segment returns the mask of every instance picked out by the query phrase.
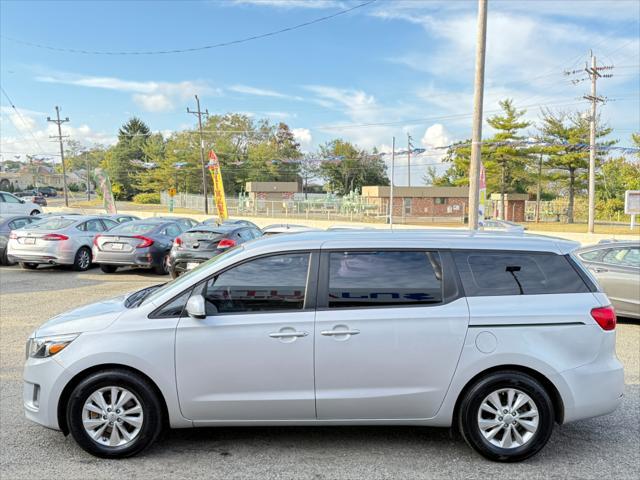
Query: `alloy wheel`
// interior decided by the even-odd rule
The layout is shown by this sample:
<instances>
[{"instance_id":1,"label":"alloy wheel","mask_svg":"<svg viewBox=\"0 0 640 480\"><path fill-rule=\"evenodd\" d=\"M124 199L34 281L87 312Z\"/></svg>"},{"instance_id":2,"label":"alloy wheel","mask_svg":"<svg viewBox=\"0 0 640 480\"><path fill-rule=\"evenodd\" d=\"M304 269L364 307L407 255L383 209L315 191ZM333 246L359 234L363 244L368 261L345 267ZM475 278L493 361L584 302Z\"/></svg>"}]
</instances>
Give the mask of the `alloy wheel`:
<instances>
[{"instance_id":1,"label":"alloy wheel","mask_svg":"<svg viewBox=\"0 0 640 480\"><path fill-rule=\"evenodd\" d=\"M86 433L95 442L108 447L120 447L130 444L140 433L144 419L143 409L139 400L131 391L115 386L109 386L97 390L88 397L84 404L82 412L82 421Z\"/></svg>"},{"instance_id":2,"label":"alloy wheel","mask_svg":"<svg viewBox=\"0 0 640 480\"><path fill-rule=\"evenodd\" d=\"M485 440L495 446L506 449L518 448L528 443L534 436L538 429L539 421L538 409L534 401L526 393L514 388L503 388L490 393L482 402L479 409L477 419L478 427Z\"/></svg>"}]
</instances>

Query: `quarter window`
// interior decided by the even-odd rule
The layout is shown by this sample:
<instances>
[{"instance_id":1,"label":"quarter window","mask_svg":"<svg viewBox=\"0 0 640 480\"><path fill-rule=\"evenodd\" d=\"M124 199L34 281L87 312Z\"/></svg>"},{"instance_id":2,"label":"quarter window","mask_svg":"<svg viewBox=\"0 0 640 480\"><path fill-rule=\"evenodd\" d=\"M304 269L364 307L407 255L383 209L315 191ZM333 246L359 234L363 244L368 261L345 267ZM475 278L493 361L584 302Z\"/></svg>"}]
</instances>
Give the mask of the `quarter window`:
<instances>
[{"instance_id":1,"label":"quarter window","mask_svg":"<svg viewBox=\"0 0 640 480\"><path fill-rule=\"evenodd\" d=\"M207 315L214 315L220 313L251 313L275 311L296 311L303 310L309 264L309 253L292 253L259 258L247 262L232 268L207 281L203 292L206 302L206 309Z\"/></svg>"},{"instance_id":2,"label":"quarter window","mask_svg":"<svg viewBox=\"0 0 640 480\"><path fill-rule=\"evenodd\" d=\"M329 254L329 278L328 307L333 308L342 308L423 305L437 304L442 302L442 269L438 252L412 251L377 251L375 252L335 252Z\"/></svg>"},{"instance_id":3,"label":"quarter window","mask_svg":"<svg viewBox=\"0 0 640 480\"><path fill-rule=\"evenodd\" d=\"M619 248L615 249L611 249L607 251L602 260L604 263L623 266L627 266L640 267L640 249L634 248Z\"/></svg>"},{"instance_id":4,"label":"quarter window","mask_svg":"<svg viewBox=\"0 0 640 480\"><path fill-rule=\"evenodd\" d=\"M480 251L454 252L455 262L463 284L466 296L492 296L534 294L582 293L589 291L583 280L565 257L551 253L503 253Z\"/></svg>"}]
</instances>

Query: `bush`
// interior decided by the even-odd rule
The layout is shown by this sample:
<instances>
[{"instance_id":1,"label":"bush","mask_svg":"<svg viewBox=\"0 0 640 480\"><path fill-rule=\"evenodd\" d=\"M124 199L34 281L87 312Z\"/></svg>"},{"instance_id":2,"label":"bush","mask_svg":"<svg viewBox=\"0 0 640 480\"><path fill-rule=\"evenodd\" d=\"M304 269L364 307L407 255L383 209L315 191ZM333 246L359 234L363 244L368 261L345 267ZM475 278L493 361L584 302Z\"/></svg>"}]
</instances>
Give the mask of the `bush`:
<instances>
[{"instance_id":1,"label":"bush","mask_svg":"<svg viewBox=\"0 0 640 480\"><path fill-rule=\"evenodd\" d=\"M160 193L141 193L133 196L133 202L140 204L161 204L160 197Z\"/></svg>"}]
</instances>

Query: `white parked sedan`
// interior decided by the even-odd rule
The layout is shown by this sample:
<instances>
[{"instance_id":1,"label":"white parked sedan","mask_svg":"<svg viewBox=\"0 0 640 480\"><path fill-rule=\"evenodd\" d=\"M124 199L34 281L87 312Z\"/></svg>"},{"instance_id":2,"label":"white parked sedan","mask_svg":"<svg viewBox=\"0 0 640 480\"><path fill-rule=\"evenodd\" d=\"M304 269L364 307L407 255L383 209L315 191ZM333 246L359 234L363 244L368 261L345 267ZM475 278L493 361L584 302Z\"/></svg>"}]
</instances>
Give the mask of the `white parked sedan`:
<instances>
[{"instance_id":1,"label":"white parked sedan","mask_svg":"<svg viewBox=\"0 0 640 480\"><path fill-rule=\"evenodd\" d=\"M56 315L28 338L24 382L24 409L28 418L47 427L71 433L82 448L95 455L114 458L134 455L155 441L163 425L179 428L206 426L287 425L420 425L458 428L472 448L491 460L516 461L532 456L546 445L555 423L565 423L610 413L620 404L624 386L623 369L615 354L615 311L592 278L572 256L575 243L546 237L452 231L360 231L280 234L228 250L172 282Z\"/></svg>"},{"instance_id":2,"label":"white parked sedan","mask_svg":"<svg viewBox=\"0 0 640 480\"><path fill-rule=\"evenodd\" d=\"M37 215L42 213L42 208L37 204L20 198L8 192L0 191L0 214L31 215Z\"/></svg>"}]
</instances>

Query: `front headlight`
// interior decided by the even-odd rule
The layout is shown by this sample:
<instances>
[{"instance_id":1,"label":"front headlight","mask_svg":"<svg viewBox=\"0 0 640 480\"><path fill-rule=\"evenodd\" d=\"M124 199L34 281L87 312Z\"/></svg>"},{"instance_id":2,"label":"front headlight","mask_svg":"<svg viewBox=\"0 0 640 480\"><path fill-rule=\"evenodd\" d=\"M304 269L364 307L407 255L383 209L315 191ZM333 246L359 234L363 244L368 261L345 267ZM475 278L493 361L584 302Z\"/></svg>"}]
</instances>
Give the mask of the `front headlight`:
<instances>
[{"instance_id":1,"label":"front headlight","mask_svg":"<svg viewBox=\"0 0 640 480\"><path fill-rule=\"evenodd\" d=\"M52 356L58 353L68 346L71 342L77 338L79 334L67 334L69 335L64 335L36 338L31 338L27 341L26 350L26 354L27 358L44 358Z\"/></svg>"}]
</instances>

